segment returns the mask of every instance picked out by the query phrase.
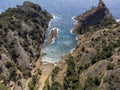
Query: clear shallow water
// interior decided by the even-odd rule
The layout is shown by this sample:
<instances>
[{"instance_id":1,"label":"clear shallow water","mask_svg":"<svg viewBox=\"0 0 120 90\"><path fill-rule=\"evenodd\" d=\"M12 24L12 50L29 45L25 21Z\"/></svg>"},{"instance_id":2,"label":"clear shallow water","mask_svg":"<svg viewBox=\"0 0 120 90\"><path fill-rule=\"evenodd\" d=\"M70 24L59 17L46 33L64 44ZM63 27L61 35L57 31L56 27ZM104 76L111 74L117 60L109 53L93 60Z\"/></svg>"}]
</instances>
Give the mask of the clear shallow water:
<instances>
[{"instance_id":1,"label":"clear shallow water","mask_svg":"<svg viewBox=\"0 0 120 90\"><path fill-rule=\"evenodd\" d=\"M44 9L45 9L49 12L56 17L51 23L50 27L49 27L47 32L46 37L47 38L52 28L58 28L58 37L52 45L47 45L49 44L44 43L42 50L42 51L47 54L43 57L43 61L54 62L55 62L59 61L61 56L65 55L65 54L70 52L72 48L74 48L77 43L76 39L76 35L71 34L70 32L73 27L74 27L75 23L72 19L72 17L76 16L81 14L92 7L93 6L97 6L98 2L98 0L28 0L39 4ZM104 0L106 4L115 18L118 19L120 19L120 0ZM25 1L23 0L10 0L4 1L6 0L0 0L0 12L4 11L5 10L10 7L14 7L19 4L20 5Z\"/></svg>"}]
</instances>

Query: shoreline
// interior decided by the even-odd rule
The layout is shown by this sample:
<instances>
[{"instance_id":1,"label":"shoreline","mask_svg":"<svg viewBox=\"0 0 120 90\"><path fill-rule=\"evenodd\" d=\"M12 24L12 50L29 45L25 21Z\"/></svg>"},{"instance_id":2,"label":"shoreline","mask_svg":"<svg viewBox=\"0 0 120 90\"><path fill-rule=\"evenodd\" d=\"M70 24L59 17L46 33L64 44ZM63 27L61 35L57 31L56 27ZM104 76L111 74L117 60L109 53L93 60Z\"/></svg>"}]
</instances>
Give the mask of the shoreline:
<instances>
[{"instance_id":1,"label":"shoreline","mask_svg":"<svg viewBox=\"0 0 120 90\"><path fill-rule=\"evenodd\" d=\"M42 62L41 63L45 65L47 64L51 64L56 65L58 63L60 62L58 61L54 62L56 61L49 61L49 59L45 58L44 62L42 57ZM53 21L54 20L58 17L52 14L53 18L54 19L51 19L50 23L48 29ZM74 15L72 18L74 26L75 25L77 24L77 20L75 20L76 15L75 17ZM51 44L54 44L56 39L58 38L53 38ZM76 36L75 40L77 40L78 41L77 45L78 43L79 45L79 36ZM59 28L55 27L50 30L54 29L57 29L57 34L58 34L59 30ZM71 53L75 50L75 47L73 48L68 52ZM74 27L70 30L70 33L75 35L75 34L71 32L73 31ZM43 57L44 57L44 56L43 55ZM58 35L57 35L57 36L58 36Z\"/></svg>"},{"instance_id":2,"label":"shoreline","mask_svg":"<svg viewBox=\"0 0 120 90\"><path fill-rule=\"evenodd\" d=\"M75 49L76 48L74 48L70 50L70 53L73 53Z\"/></svg>"},{"instance_id":3,"label":"shoreline","mask_svg":"<svg viewBox=\"0 0 120 90\"><path fill-rule=\"evenodd\" d=\"M72 19L74 21L73 24L76 25L77 23L76 19L75 21L75 16L73 16ZM70 31L71 34L75 34L73 32L74 28L74 26Z\"/></svg>"},{"instance_id":4,"label":"shoreline","mask_svg":"<svg viewBox=\"0 0 120 90\"><path fill-rule=\"evenodd\" d=\"M75 21L75 17L77 16L73 16L72 19L74 22L73 24L75 25L70 31L70 33L75 35L77 35L73 33L73 31L78 22L77 21L76 19ZM77 40L78 42L77 44L79 44L79 42L80 38L79 40L79 36L80 35L76 36L75 40ZM71 54L75 49L75 47L71 49L70 52Z\"/></svg>"},{"instance_id":5,"label":"shoreline","mask_svg":"<svg viewBox=\"0 0 120 90\"><path fill-rule=\"evenodd\" d=\"M48 30L51 25L51 23L58 17L53 14L51 14L53 18L49 21L48 27L46 31L46 32L45 36L47 34ZM48 62L48 60L43 61L44 54L43 56L42 54L41 60L41 64L45 65L48 64L55 64L51 62ZM44 50L43 52L41 47L41 53L44 53ZM44 42L42 45L47 41L45 39Z\"/></svg>"},{"instance_id":6,"label":"shoreline","mask_svg":"<svg viewBox=\"0 0 120 90\"><path fill-rule=\"evenodd\" d=\"M48 59L50 58L43 58L46 56L43 56L42 60L42 64L52 64L56 65L56 64L60 62L58 61L53 61ZM53 20L52 18L49 24L49 28L48 26L49 29L51 24L56 18L57 20L57 16L56 16L52 14L53 18ZM75 20L76 15L75 17L74 15L71 19L73 20L73 25L76 25L77 24L77 20ZM51 31L53 29L57 29L57 35L58 37L59 28L55 27L50 30L48 31ZM54 44L56 39L58 38L53 38L51 44ZM74 51L75 47L71 49L68 53L72 53ZM74 26L70 31L71 35L72 34L76 35L75 34L73 33L72 32L74 28ZM75 40L79 41L77 40L79 40L77 34L75 38ZM79 43L78 41L77 45ZM50 33L49 34L50 36Z\"/></svg>"},{"instance_id":7,"label":"shoreline","mask_svg":"<svg viewBox=\"0 0 120 90\"><path fill-rule=\"evenodd\" d=\"M57 18L55 15L51 14L53 18L51 19L48 25L48 29L53 21L54 20Z\"/></svg>"},{"instance_id":8,"label":"shoreline","mask_svg":"<svg viewBox=\"0 0 120 90\"><path fill-rule=\"evenodd\" d=\"M74 27L71 29L70 33L75 35L77 35L73 33L73 31L75 27L78 23L77 19L76 21L75 18L77 16L73 16L72 19L74 21L73 25L74 23Z\"/></svg>"},{"instance_id":9,"label":"shoreline","mask_svg":"<svg viewBox=\"0 0 120 90\"><path fill-rule=\"evenodd\" d=\"M53 62L55 63L47 61L42 61L41 64L44 65L50 65L55 66L60 62Z\"/></svg>"},{"instance_id":10,"label":"shoreline","mask_svg":"<svg viewBox=\"0 0 120 90\"><path fill-rule=\"evenodd\" d=\"M76 25L78 23L76 19L75 21L75 17L77 16L73 16L72 19L75 23L74 24Z\"/></svg>"}]
</instances>

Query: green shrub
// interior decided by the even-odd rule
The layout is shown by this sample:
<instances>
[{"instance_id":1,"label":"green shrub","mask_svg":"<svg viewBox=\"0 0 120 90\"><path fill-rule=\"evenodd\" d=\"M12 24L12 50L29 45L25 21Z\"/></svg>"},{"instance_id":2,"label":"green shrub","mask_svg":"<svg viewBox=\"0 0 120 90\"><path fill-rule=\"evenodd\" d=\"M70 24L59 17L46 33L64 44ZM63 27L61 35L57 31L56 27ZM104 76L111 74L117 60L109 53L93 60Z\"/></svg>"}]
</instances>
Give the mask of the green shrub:
<instances>
[{"instance_id":1,"label":"green shrub","mask_svg":"<svg viewBox=\"0 0 120 90\"><path fill-rule=\"evenodd\" d=\"M52 80L53 80L55 76L56 76L60 69L59 67L55 67L55 68L52 72Z\"/></svg>"},{"instance_id":2,"label":"green shrub","mask_svg":"<svg viewBox=\"0 0 120 90\"><path fill-rule=\"evenodd\" d=\"M28 83L29 90L34 90L34 84L31 82Z\"/></svg>"},{"instance_id":3,"label":"green shrub","mask_svg":"<svg viewBox=\"0 0 120 90\"><path fill-rule=\"evenodd\" d=\"M71 56L69 60L67 60L68 67L67 68L66 76L64 78L64 85L63 83L64 90L77 90L77 89L79 86L79 75L77 70L76 72L76 67L74 61L72 57Z\"/></svg>"},{"instance_id":4,"label":"green shrub","mask_svg":"<svg viewBox=\"0 0 120 90\"><path fill-rule=\"evenodd\" d=\"M3 71L2 67L0 67L0 73L4 72Z\"/></svg>"},{"instance_id":5,"label":"green shrub","mask_svg":"<svg viewBox=\"0 0 120 90\"><path fill-rule=\"evenodd\" d=\"M50 89L47 90L62 90L61 85L61 84L55 81L54 83L53 81L53 83L50 88Z\"/></svg>"},{"instance_id":6,"label":"green shrub","mask_svg":"<svg viewBox=\"0 0 120 90\"><path fill-rule=\"evenodd\" d=\"M0 90L10 90L10 87L9 87L5 85L0 83Z\"/></svg>"},{"instance_id":7,"label":"green shrub","mask_svg":"<svg viewBox=\"0 0 120 90\"><path fill-rule=\"evenodd\" d=\"M108 63L107 68L107 70L113 70L114 68L114 64L110 63Z\"/></svg>"},{"instance_id":8,"label":"green shrub","mask_svg":"<svg viewBox=\"0 0 120 90\"><path fill-rule=\"evenodd\" d=\"M84 65L84 69L88 69L90 66L90 64L88 63Z\"/></svg>"},{"instance_id":9,"label":"green shrub","mask_svg":"<svg viewBox=\"0 0 120 90\"><path fill-rule=\"evenodd\" d=\"M23 76L27 77L31 77L31 71L30 70L26 70L23 72Z\"/></svg>"},{"instance_id":10,"label":"green shrub","mask_svg":"<svg viewBox=\"0 0 120 90\"><path fill-rule=\"evenodd\" d=\"M104 27L109 26L116 23L115 20L114 20L110 18L104 17L105 18L101 21L99 26Z\"/></svg>"},{"instance_id":11,"label":"green shrub","mask_svg":"<svg viewBox=\"0 0 120 90\"><path fill-rule=\"evenodd\" d=\"M45 82L45 84L43 90L50 90L49 80L48 78ZM51 85L51 87L52 87L52 86Z\"/></svg>"},{"instance_id":12,"label":"green shrub","mask_svg":"<svg viewBox=\"0 0 120 90\"><path fill-rule=\"evenodd\" d=\"M7 79L7 77L3 75L0 75L0 80L2 80L6 81Z\"/></svg>"},{"instance_id":13,"label":"green shrub","mask_svg":"<svg viewBox=\"0 0 120 90\"><path fill-rule=\"evenodd\" d=\"M104 46L101 52L99 52L93 57L92 57L91 61L92 59L91 63L93 64L99 61L100 60L107 59L111 57L113 53L114 49L120 46L120 41L118 41L114 43L110 43L108 46Z\"/></svg>"},{"instance_id":14,"label":"green shrub","mask_svg":"<svg viewBox=\"0 0 120 90\"><path fill-rule=\"evenodd\" d=\"M118 59L118 65L120 65L120 59Z\"/></svg>"},{"instance_id":15,"label":"green shrub","mask_svg":"<svg viewBox=\"0 0 120 90\"><path fill-rule=\"evenodd\" d=\"M10 69L8 68L13 67L16 65L12 64L14 63L9 61L7 62L6 62L5 66L6 64L6 68Z\"/></svg>"},{"instance_id":16,"label":"green shrub","mask_svg":"<svg viewBox=\"0 0 120 90\"><path fill-rule=\"evenodd\" d=\"M99 85L100 85L100 79L97 77L90 77L92 78L88 78L86 82L83 90L97 90Z\"/></svg>"},{"instance_id":17,"label":"green shrub","mask_svg":"<svg viewBox=\"0 0 120 90\"><path fill-rule=\"evenodd\" d=\"M16 67L11 67L7 70L9 70L10 74L9 76L10 80L14 80L15 82L16 78L16 69L17 71Z\"/></svg>"},{"instance_id":18,"label":"green shrub","mask_svg":"<svg viewBox=\"0 0 120 90\"><path fill-rule=\"evenodd\" d=\"M30 90L36 90L37 89L36 84L38 81L38 75L34 75L32 78L31 82L28 83L28 86Z\"/></svg>"},{"instance_id":19,"label":"green shrub","mask_svg":"<svg viewBox=\"0 0 120 90\"><path fill-rule=\"evenodd\" d=\"M35 86L38 81L38 75L34 75L32 78L32 81Z\"/></svg>"},{"instance_id":20,"label":"green shrub","mask_svg":"<svg viewBox=\"0 0 120 90\"><path fill-rule=\"evenodd\" d=\"M85 50L84 45L81 49L82 52L86 51Z\"/></svg>"}]
</instances>

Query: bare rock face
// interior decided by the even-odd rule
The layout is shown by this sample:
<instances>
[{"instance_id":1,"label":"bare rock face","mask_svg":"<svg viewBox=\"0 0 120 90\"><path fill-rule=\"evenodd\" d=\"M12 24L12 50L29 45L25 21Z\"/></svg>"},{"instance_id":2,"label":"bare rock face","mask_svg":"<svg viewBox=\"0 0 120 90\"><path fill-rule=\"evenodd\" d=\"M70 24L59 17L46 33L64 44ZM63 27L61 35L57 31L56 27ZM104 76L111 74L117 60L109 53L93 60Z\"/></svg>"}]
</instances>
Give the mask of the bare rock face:
<instances>
[{"instance_id":1,"label":"bare rock face","mask_svg":"<svg viewBox=\"0 0 120 90\"><path fill-rule=\"evenodd\" d=\"M35 11L39 11L43 9L37 4L32 3L28 1L25 1L23 4L21 9L23 10L21 11L28 12L33 11L31 12Z\"/></svg>"},{"instance_id":2,"label":"bare rock face","mask_svg":"<svg viewBox=\"0 0 120 90\"><path fill-rule=\"evenodd\" d=\"M100 0L98 6L96 7L90 8L92 9L87 11L81 15L76 17L75 19L77 22L77 24L73 31L73 33L79 34L83 34L85 32L90 30L94 30L102 28L109 27L111 24L116 23L115 19L113 17L106 6L102 0Z\"/></svg>"},{"instance_id":3,"label":"bare rock face","mask_svg":"<svg viewBox=\"0 0 120 90\"><path fill-rule=\"evenodd\" d=\"M49 44L53 42L53 39L57 38L57 29L55 29L57 28L53 29L50 33L48 40L48 42Z\"/></svg>"},{"instance_id":4,"label":"bare rock face","mask_svg":"<svg viewBox=\"0 0 120 90\"><path fill-rule=\"evenodd\" d=\"M4 12L0 15L0 80L3 80L3 84L8 85L10 81L12 81L16 83L19 87L23 88L26 79L31 76L31 71L36 61L40 55L41 44L44 42L45 37L45 33L48 27L49 22L52 17L47 11L41 9L41 7L37 4L27 1L25 1L22 6L18 6L15 8L10 8ZM17 84L22 84L22 86L21 86Z\"/></svg>"}]
</instances>

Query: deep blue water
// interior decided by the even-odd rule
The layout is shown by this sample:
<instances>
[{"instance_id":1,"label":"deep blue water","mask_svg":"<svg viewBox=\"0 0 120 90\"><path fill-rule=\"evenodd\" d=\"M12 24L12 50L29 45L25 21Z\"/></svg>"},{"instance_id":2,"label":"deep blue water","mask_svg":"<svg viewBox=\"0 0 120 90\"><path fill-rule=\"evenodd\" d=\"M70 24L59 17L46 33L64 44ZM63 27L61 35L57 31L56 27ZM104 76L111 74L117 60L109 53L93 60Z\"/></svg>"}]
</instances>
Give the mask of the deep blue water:
<instances>
[{"instance_id":1,"label":"deep blue water","mask_svg":"<svg viewBox=\"0 0 120 90\"><path fill-rule=\"evenodd\" d=\"M72 17L76 16L81 14L92 7L93 6L97 6L98 2L98 0L28 0L39 4L44 9L45 9L57 18L53 20L47 32L46 37L47 38L49 34L51 29L53 28L57 28L59 29L58 33L58 37L52 45L47 45L49 44L44 43L42 50L42 51L47 54L43 57L43 61L54 62L55 62L59 61L61 56L65 55L65 54L70 52L72 48L74 48L77 43L76 37L77 36L70 33L71 29L74 27L75 23L72 19ZM120 19L120 0L104 0L105 3L113 15L116 19ZM5 10L10 7L15 7L16 5L20 5L25 1L23 0L0 0L0 12L4 11Z\"/></svg>"}]
</instances>

